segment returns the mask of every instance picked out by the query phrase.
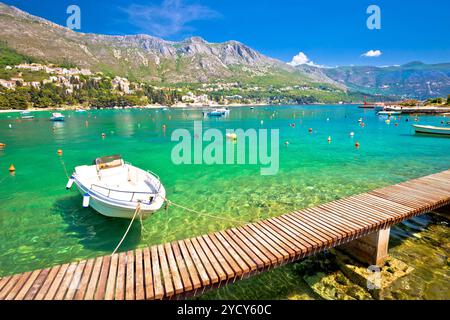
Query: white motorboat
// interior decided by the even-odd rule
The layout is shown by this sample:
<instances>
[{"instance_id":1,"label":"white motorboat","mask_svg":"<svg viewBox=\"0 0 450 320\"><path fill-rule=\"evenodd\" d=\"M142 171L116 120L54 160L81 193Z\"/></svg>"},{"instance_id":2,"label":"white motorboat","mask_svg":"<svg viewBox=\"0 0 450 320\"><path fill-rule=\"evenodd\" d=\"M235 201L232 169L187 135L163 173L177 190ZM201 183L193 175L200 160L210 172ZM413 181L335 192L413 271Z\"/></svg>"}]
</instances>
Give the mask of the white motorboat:
<instances>
[{"instance_id":1,"label":"white motorboat","mask_svg":"<svg viewBox=\"0 0 450 320\"><path fill-rule=\"evenodd\" d=\"M52 115L50 119L52 121L64 121L65 117L64 115L58 112L54 112L56 113L52 113Z\"/></svg>"},{"instance_id":2,"label":"white motorboat","mask_svg":"<svg viewBox=\"0 0 450 320\"><path fill-rule=\"evenodd\" d=\"M203 115L206 116L215 117L219 117L224 116L229 114L230 110L226 108L218 108L210 111L204 112L203 111Z\"/></svg>"},{"instance_id":3,"label":"white motorboat","mask_svg":"<svg viewBox=\"0 0 450 320\"><path fill-rule=\"evenodd\" d=\"M439 127L435 126L419 125L412 125L414 128L416 133L423 134L431 134L438 135L449 136L450 138L450 127Z\"/></svg>"},{"instance_id":4,"label":"white motorboat","mask_svg":"<svg viewBox=\"0 0 450 320\"><path fill-rule=\"evenodd\" d=\"M36 117L29 111L24 111L22 112L21 113L21 119L26 120L33 119Z\"/></svg>"},{"instance_id":5,"label":"white motorboat","mask_svg":"<svg viewBox=\"0 0 450 320\"><path fill-rule=\"evenodd\" d=\"M66 187L69 190L74 182L76 187L83 196L83 206L86 207L90 206L95 210L101 214L110 217L125 218L132 219L139 204L140 208L139 215L144 219L161 208L165 201L166 191L159 178L156 174L141 169L123 161L123 159L118 155L97 158L92 165L87 165L77 166Z\"/></svg>"},{"instance_id":6,"label":"white motorboat","mask_svg":"<svg viewBox=\"0 0 450 320\"><path fill-rule=\"evenodd\" d=\"M376 114L381 115L386 115L390 116L395 115L400 115L401 113L401 111L381 111Z\"/></svg>"}]
</instances>

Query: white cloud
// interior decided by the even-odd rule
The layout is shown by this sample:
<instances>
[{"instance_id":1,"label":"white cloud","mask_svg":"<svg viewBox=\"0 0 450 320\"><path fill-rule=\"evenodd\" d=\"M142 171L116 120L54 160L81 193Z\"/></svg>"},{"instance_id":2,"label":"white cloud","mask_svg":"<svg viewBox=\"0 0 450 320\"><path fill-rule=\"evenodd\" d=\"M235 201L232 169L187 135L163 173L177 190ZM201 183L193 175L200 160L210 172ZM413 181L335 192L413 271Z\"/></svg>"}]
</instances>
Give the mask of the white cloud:
<instances>
[{"instance_id":1,"label":"white cloud","mask_svg":"<svg viewBox=\"0 0 450 320\"><path fill-rule=\"evenodd\" d=\"M367 51L368 52L362 54L363 57L373 58L374 57L378 57L382 55L383 54L382 51L378 50L371 50Z\"/></svg>"},{"instance_id":2,"label":"white cloud","mask_svg":"<svg viewBox=\"0 0 450 320\"><path fill-rule=\"evenodd\" d=\"M307 57L305 53L301 52L300 52L292 58L292 61L287 63L289 65L293 66L304 65L304 64L317 67L323 67L319 65L317 65Z\"/></svg>"},{"instance_id":3,"label":"white cloud","mask_svg":"<svg viewBox=\"0 0 450 320\"><path fill-rule=\"evenodd\" d=\"M194 29L188 24L194 21L211 19L220 15L217 12L205 6L197 4L186 4L181 0L164 0L158 5L144 5L132 4L123 10L127 13L129 22L137 26L143 31L156 36L165 37L193 31Z\"/></svg>"}]
</instances>

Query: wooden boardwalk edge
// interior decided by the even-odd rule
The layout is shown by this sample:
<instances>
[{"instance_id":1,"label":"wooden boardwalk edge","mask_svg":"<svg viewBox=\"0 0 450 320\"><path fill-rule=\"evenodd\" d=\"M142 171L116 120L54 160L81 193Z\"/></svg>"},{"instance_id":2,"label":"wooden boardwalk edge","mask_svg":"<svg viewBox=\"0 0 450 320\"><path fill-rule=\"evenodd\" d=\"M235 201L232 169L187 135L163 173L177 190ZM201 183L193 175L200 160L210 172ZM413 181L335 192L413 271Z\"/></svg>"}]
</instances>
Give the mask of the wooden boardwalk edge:
<instances>
[{"instance_id":1,"label":"wooden boardwalk edge","mask_svg":"<svg viewBox=\"0 0 450 320\"><path fill-rule=\"evenodd\" d=\"M0 278L0 300L114 300L181 299L191 297L291 262L351 241L389 227L405 220L450 204L450 170L337 200L314 207L229 229L191 238L96 258L69 263Z\"/></svg>"}]
</instances>

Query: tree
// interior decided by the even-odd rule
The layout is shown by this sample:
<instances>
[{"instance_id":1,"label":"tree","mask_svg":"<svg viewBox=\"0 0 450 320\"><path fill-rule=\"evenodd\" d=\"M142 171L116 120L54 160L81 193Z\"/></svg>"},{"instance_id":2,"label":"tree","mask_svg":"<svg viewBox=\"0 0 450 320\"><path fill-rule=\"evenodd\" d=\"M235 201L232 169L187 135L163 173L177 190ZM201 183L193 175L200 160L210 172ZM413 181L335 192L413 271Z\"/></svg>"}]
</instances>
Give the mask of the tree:
<instances>
[{"instance_id":1,"label":"tree","mask_svg":"<svg viewBox=\"0 0 450 320\"><path fill-rule=\"evenodd\" d=\"M449 93L447 100L447 105L450 105L450 95Z\"/></svg>"}]
</instances>

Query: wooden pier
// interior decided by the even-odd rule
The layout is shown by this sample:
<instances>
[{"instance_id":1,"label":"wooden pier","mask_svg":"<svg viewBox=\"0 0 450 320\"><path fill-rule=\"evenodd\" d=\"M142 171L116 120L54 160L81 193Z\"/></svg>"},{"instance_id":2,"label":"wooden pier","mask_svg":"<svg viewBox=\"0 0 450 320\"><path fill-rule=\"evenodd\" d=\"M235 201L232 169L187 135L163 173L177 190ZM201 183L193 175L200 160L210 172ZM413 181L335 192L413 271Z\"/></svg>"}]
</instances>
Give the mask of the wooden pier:
<instances>
[{"instance_id":1,"label":"wooden pier","mask_svg":"<svg viewBox=\"0 0 450 320\"><path fill-rule=\"evenodd\" d=\"M308 256L329 248L346 244L353 241L363 241L364 245L356 246L356 250L363 251L375 262L381 261L387 250L389 227L410 218L450 204L450 170L353 196L261 221L197 237L106 256L75 262L9 276L0 279L0 300L94 300L174 299L189 297L203 292Z\"/></svg>"}]
</instances>

